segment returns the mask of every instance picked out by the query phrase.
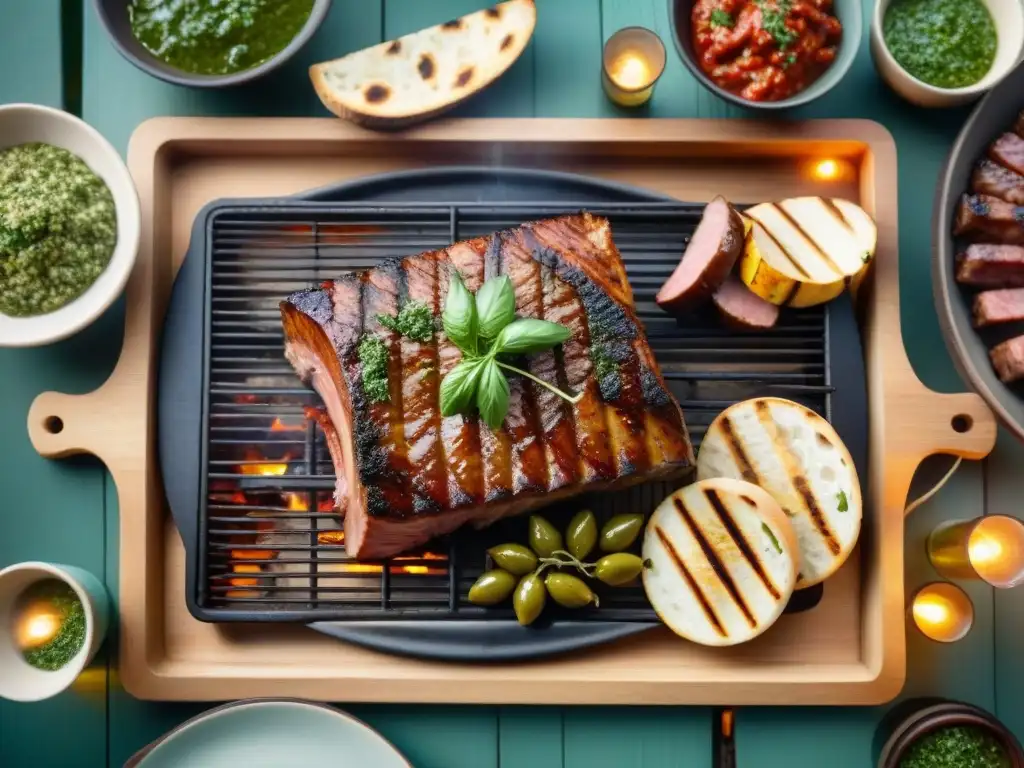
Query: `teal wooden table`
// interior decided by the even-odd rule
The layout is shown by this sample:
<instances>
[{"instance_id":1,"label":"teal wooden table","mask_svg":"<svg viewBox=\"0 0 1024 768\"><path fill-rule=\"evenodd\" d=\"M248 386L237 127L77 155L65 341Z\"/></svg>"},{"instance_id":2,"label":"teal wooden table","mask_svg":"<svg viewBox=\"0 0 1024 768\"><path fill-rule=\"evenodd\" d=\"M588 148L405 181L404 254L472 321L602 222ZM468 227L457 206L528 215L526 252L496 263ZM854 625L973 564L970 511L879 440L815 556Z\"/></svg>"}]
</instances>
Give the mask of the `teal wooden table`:
<instances>
[{"instance_id":1,"label":"teal wooden table","mask_svg":"<svg viewBox=\"0 0 1024 768\"><path fill-rule=\"evenodd\" d=\"M481 7L482 0L336 0L324 27L294 63L262 81L230 91L198 92L172 87L145 76L119 57L105 36L87 0L0 0L0 102L26 101L59 106L82 115L122 151L138 122L155 115L324 115L304 72L311 61L334 57ZM122 310L118 305L92 327L64 343L41 349L0 352L0 566L32 558L77 564L102 576L116 597L118 580L117 499L104 468L91 460L46 461L32 451L25 424L29 404L40 391L86 392L98 386L111 370L120 348ZM345 706L378 728L420 768L688 768L711 764L712 712L709 708L516 708L494 707ZM874 73L865 39L852 71L830 95L799 111L794 117L859 117L877 120L894 134L899 152L901 296L905 346L920 378L937 391L962 391L941 338L930 296L930 210L936 178L966 110L926 111L907 106L886 90ZM533 42L519 62L492 89L458 110L464 116L621 116L603 97L599 80L602 41L623 25L645 25L670 40L665 0L540 0L539 22ZM135 701L118 685L117 648L110 644L72 690L50 701L31 705L0 702L0 766L120 766L133 751L208 705L164 704ZM972 702L994 711L1024 738L1024 590L997 592L975 584L967 587L976 603L976 627L962 643L940 647L908 632L908 682L903 695L940 695ZM801 767L868 768L875 728L886 707L869 708L742 709L737 714L736 735L740 768ZM1024 483L1015 470L1024 462L1024 449L1003 432L995 453L985 462L964 465L936 497L907 520L907 591L935 577L924 557L923 538L939 520L988 513L1016 513ZM670 49L668 67L645 114L651 117L749 117L700 88ZM917 488L926 487L944 468L941 460L919 472ZM864 0L866 25L872 0Z\"/></svg>"}]
</instances>

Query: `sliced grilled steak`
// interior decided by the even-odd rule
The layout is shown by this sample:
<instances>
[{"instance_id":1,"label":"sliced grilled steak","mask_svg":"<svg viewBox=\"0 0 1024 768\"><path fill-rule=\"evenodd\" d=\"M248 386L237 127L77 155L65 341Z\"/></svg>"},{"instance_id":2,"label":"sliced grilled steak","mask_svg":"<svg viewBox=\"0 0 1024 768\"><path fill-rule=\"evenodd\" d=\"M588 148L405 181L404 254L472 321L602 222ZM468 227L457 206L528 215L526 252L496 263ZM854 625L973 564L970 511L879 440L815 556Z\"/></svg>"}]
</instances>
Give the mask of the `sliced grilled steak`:
<instances>
[{"instance_id":1,"label":"sliced grilled steak","mask_svg":"<svg viewBox=\"0 0 1024 768\"><path fill-rule=\"evenodd\" d=\"M971 187L973 193L993 196L1017 205L1024 205L1024 176L987 159L982 159L977 165L972 176Z\"/></svg>"},{"instance_id":2,"label":"sliced grilled steak","mask_svg":"<svg viewBox=\"0 0 1024 768\"><path fill-rule=\"evenodd\" d=\"M974 240L982 240L993 243L1024 244L1024 207L1014 205L1006 201L987 195L965 195L961 199L954 225L954 236L967 236Z\"/></svg>"},{"instance_id":3,"label":"sliced grilled steak","mask_svg":"<svg viewBox=\"0 0 1024 768\"><path fill-rule=\"evenodd\" d=\"M1024 287L1024 247L1012 245L972 244L963 252L956 256L956 281L966 285L989 288L1010 287Z\"/></svg>"},{"instance_id":4,"label":"sliced grilled steak","mask_svg":"<svg viewBox=\"0 0 1024 768\"><path fill-rule=\"evenodd\" d=\"M985 291L975 295L973 302L973 319L975 327L980 327L1015 321L1024 320L1024 288L1011 288L1005 289Z\"/></svg>"},{"instance_id":5,"label":"sliced grilled steak","mask_svg":"<svg viewBox=\"0 0 1024 768\"><path fill-rule=\"evenodd\" d=\"M725 282L713 295L713 301L726 324L730 327L742 330L756 329L761 330L771 328L777 322L780 310L778 306L766 301L754 293L735 275L730 275Z\"/></svg>"},{"instance_id":6,"label":"sliced grilled steak","mask_svg":"<svg viewBox=\"0 0 1024 768\"><path fill-rule=\"evenodd\" d=\"M992 364L1000 380L1007 384L1024 379L1024 336L1017 336L992 348L989 353Z\"/></svg>"},{"instance_id":7,"label":"sliced grilled steak","mask_svg":"<svg viewBox=\"0 0 1024 768\"><path fill-rule=\"evenodd\" d=\"M407 550L469 522L479 526L582 492L621 487L650 479L680 477L693 466L693 451L680 408L669 393L634 310L631 290L606 219L583 214L536 222L378 266L292 295L281 304L287 356L301 378L318 390L330 415L328 440L339 479L338 502L344 506L346 550L356 557L385 557ZM439 383L462 355L440 330L427 343L414 342L380 325L377 314L395 314L407 300L424 301L439 317L452 271L458 270L471 292L492 276L508 274L515 288L517 314L566 324L572 335L559 349L527 357L530 373L584 396L574 406L522 376L510 378L510 408L501 429L491 430L474 415L440 416ZM372 403L365 391L358 347L366 333L381 339L388 351L387 400ZM604 375L598 382L594 360L600 361Z\"/></svg>"},{"instance_id":8,"label":"sliced grilled steak","mask_svg":"<svg viewBox=\"0 0 1024 768\"><path fill-rule=\"evenodd\" d=\"M992 160L1017 173L1024 174L1024 139L1016 133L1004 133L989 146L988 153Z\"/></svg>"},{"instance_id":9,"label":"sliced grilled steak","mask_svg":"<svg viewBox=\"0 0 1024 768\"><path fill-rule=\"evenodd\" d=\"M705 207L702 218L677 267L656 296L656 302L669 312L690 309L712 295L722 284L730 273L742 249L744 238L744 227L742 219L736 210L722 197L716 197Z\"/></svg>"}]
</instances>

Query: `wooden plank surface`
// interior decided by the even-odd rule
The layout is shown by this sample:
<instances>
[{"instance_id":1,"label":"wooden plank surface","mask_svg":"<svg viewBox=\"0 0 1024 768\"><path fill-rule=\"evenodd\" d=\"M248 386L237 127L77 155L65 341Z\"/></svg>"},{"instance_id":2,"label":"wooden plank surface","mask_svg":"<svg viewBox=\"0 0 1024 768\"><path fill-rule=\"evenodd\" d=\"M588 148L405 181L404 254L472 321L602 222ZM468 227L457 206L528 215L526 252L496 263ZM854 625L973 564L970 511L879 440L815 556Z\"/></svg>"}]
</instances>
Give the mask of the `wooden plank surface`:
<instances>
[{"instance_id":1,"label":"wooden plank surface","mask_svg":"<svg viewBox=\"0 0 1024 768\"><path fill-rule=\"evenodd\" d=\"M25 437L24 415L33 396L45 388L84 392L101 382L117 354L117 309L93 329L65 344L34 351L0 352L0 391L10 394L0 412L0 434L5 435L0 481L9 489L4 513L24 516L23 522L2 524L0 564L34 557L69 561L106 574L108 585L117 586L116 498L95 465L87 462L46 462L36 456ZM417 766L583 767L709 765L710 731L703 711L651 709L623 720L617 710L538 708L380 708L356 710L404 749ZM293 66L253 86L221 92L194 92L161 83L135 70L111 48L88 7L84 40L84 115L121 149L138 121L157 114L323 114L311 89L295 87L309 61L339 55L379 40L386 30L407 31L481 5L463 0L360 2L335 0L330 20ZM530 50L498 86L462 108L465 114L572 116L624 115L605 101L598 80L601 41L621 26L640 23L658 30L668 46L668 68L646 113L655 116L724 117L748 114L711 96L689 76L671 48L665 1L654 0L555 0L542 5L540 26ZM947 392L962 388L942 345L931 300L929 271L931 188L964 112L915 110L897 101L877 80L866 52L865 48L845 82L800 116L863 116L881 120L896 136L900 158L901 272L905 342L912 362L926 384ZM1024 666L1018 646L1024 623L1024 590L992 593L973 585L980 621L966 643L940 648L910 637L911 681L908 692L943 693L995 707L1019 735L1024 733ZM870 741L881 709L777 710L741 711L738 728L741 768L806 764L866 766ZM67 744L51 737L52 722L72 722L82 731L73 748L82 765L101 765L106 747L103 697L94 684L104 673L83 678L84 687L48 703L29 707L0 703L0 765L62 764ZM0 101L61 102L58 3L0 0L5 19L0 29ZM965 467L934 501L914 514L907 531L908 587L933 577L921 555L923 537L938 519L981 513L985 502L979 467ZM141 704L118 690L112 678L109 765L119 765L134 749L202 708L194 706ZM1006 435L985 468L989 510L1018 513L1023 448ZM816 739L794 739L793 722ZM468 762L469 746L485 757L479 762ZM991 643L993 636L1000 674L995 676Z\"/></svg>"}]
</instances>

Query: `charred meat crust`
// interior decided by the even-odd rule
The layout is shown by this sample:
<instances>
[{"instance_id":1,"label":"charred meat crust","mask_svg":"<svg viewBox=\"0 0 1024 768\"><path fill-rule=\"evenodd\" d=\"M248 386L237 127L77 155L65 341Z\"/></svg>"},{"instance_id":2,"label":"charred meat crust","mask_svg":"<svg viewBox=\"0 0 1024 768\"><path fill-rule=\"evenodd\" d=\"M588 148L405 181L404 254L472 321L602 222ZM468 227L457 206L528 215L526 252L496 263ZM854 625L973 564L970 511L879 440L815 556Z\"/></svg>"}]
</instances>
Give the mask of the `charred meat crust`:
<instances>
[{"instance_id":1,"label":"charred meat crust","mask_svg":"<svg viewBox=\"0 0 1024 768\"><path fill-rule=\"evenodd\" d=\"M584 214L528 224L405 259L388 261L373 269L297 293L281 303L287 346L309 348L315 363L288 354L302 379L313 382L325 401L343 388L357 482L363 487L347 489L346 544L355 556L386 556L422 543L465 522L488 522L561 496L656 476L677 477L693 465L693 453L680 408L669 393L632 306L632 295L605 219ZM509 274L516 289L517 314L565 323L573 336L557 350L528 358L532 374L585 394L575 407L523 377L510 376L512 399L505 424L498 431L487 428L473 415L439 416L439 380L462 356L439 330L430 342L414 342L378 324L377 313L396 314L406 300L424 301L439 316L452 270L457 269L472 291L493 275ZM357 346L364 332L378 335L389 347L388 401L369 402L364 394ZM617 361L617 372L598 383L589 354L594 344L602 344ZM319 366L330 378L310 376ZM338 477L347 470L334 456Z\"/></svg>"}]
</instances>

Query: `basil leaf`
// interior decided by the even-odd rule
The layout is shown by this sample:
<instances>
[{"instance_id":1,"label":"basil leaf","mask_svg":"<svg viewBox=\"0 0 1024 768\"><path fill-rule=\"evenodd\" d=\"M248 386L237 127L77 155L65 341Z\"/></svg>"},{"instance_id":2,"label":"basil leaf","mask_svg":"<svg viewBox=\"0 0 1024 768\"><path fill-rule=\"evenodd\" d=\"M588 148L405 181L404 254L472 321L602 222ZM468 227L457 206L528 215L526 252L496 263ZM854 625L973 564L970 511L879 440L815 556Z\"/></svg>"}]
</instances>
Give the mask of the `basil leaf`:
<instances>
[{"instance_id":1,"label":"basil leaf","mask_svg":"<svg viewBox=\"0 0 1024 768\"><path fill-rule=\"evenodd\" d=\"M485 360L481 358L464 359L443 378L440 389L440 405L441 415L446 417L461 413L468 413L473 404L478 384Z\"/></svg>"},{"instance_id":2,"label":"basil leaf","mask_svg":"<svg viewBox=\"0 0 1024 768\"><path fill-rule=\"evenodd\" d=\"M442 314L442 325L447 336L463 353L476 355L477 351L477 340L478 324L477 309L473 296L466 288L458 272L453 270L449 283L445 307Z\"/></svg>"},{"instance_id":3,"label":"basil leaf","mask_svg":"<svg viewBox=\"0 0 1024 768\"><path fill-rule=\"evenodd\" d=\"M508 382L495 361L491 358L483 361L476 393L476 403L482 419L493 431L501 427L508 409L510 393Z\"/></svg>"},{"instance_id":4,"label":"basil leaf","mask_svg":"<svg viewBox=\"0 0 1024 768\"><path fill-rule=\"evenodd\" d=\"M495 339L501 330L515 319L515 296L513 287L507 274L486 281L476 293L475 301L478 318L478 332L480 337L488 341Z\"/></svg>"},{"instance_id":5,"label":"basil leaf","mask_svg":"<svg viewBox=\"0 0 1024 768\"><path fill-rule=\"evenodd\" d=\"M569 339L570 331L566 326L543 320L531 318L520 318L505 326L498 335L491 350L492 354L526 354L544 351Z\"/></svg>"}]
</instances>

